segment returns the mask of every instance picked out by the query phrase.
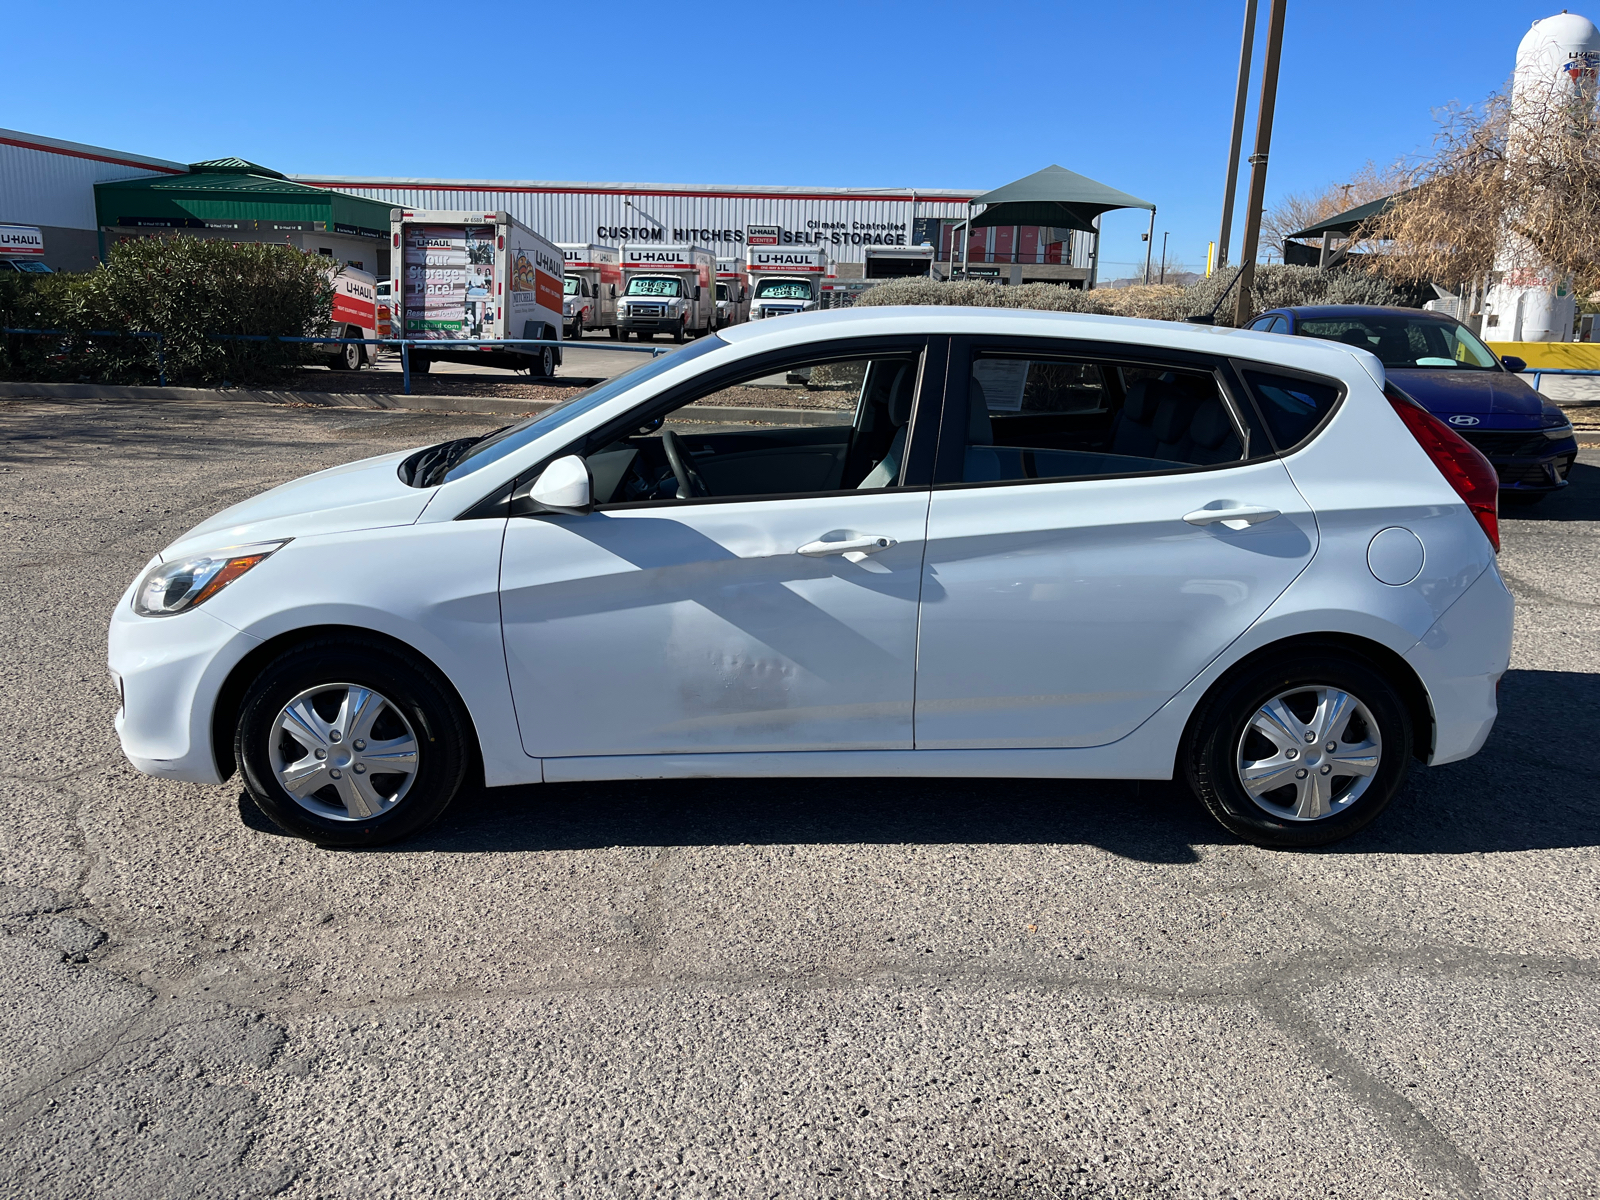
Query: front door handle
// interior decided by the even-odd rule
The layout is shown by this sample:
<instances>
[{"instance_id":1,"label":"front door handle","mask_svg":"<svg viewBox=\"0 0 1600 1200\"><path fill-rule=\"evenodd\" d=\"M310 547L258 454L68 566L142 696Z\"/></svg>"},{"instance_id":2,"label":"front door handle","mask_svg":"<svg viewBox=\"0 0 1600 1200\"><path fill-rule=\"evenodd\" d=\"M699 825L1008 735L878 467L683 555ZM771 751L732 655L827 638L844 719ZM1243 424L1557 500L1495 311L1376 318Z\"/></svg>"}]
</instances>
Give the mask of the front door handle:
<instances>
[{"instance_id":1,"label":"front door handle","mask_svg":"<svg viewBox=\"0 0 1600 1200\"><path fill-rule=\"evenodd\" d=\"M1219 523L1230 529L1241 530L1255 524L1275 519L1281 515L1279 510L1256 506L1242 505L1229 502L1213 502L1214 506L1208 506L1185 514L1182 519L1191 525L1204 526Z\"/></svg>"},{"instance_id":2,"label":"front door handle","mask_svg":"<svg viewBox=\"0 0 1600 1200\"><path fill-rule=\"evenodd\" d=\"M882 536L863 536L844 540L830 541L817 540L800 546L795 553L809 557L823 557L833 555L841 555L852 561L858 562L865 557L896 545L896 539Z\"/></svg>"}]
</instances>

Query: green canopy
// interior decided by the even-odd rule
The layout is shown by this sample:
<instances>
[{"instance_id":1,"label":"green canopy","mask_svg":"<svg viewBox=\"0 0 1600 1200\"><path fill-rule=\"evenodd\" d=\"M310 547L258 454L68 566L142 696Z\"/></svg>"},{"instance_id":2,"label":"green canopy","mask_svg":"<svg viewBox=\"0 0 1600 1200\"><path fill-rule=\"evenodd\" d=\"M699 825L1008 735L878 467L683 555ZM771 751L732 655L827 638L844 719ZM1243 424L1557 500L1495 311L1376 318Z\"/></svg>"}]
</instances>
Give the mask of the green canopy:
<instances>
[{"instance_id":1,"label":"green canopy","mask_svg":"<svg viewBox=\"0 0 1600 1200\"><path fill-rule=\"evenodd\" d=\"M1370 202L1312 224L1304 229L1284 236L1293 239L1321 237L1330 233L1350 237L1362 224L1386 211L1395 200L1408 193L1402 192Z\"/></svg>"},{"instance_id":2,"label":"green canopy","mask_svg":"<svg viewBox=\"0 0 1600 1200\"><path fill-rule=\"evenodd\" d=\"M292 181L281 174L241 159L220 159L191 165L187 174L153 176L94 185L98 223L101 227L130 226L275 230L292 226L352 233L371 238L389 237L390 204Z\"/></svg>"},{"instance_id":3,"label":"green canopy","mask_svg":"<svg viewBox=\"0 0 1600 1200\"><path fill-rule=\"evenodd\" d=\"M971 203L986 206L983 212L972 219L972 227L1019 225L1051 226L1095 233L1093 219L1108 210L1126 208L1156 209L1154 204L1055 165L1051 165L1022 179L975 197Z\"/></svg>"}]
</instances>

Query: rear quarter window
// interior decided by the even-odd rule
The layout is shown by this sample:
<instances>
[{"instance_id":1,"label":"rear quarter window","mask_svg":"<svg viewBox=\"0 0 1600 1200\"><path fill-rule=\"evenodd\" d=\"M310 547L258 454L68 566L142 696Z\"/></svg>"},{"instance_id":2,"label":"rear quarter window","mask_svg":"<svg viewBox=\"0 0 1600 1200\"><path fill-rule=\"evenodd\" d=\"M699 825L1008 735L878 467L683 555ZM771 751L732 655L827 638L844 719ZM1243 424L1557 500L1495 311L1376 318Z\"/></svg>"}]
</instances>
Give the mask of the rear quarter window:
<instances>
[{"instance_id":1,"label":"rear quarter window","mask_svg":"<svg viewBox=\"0 0 1600 1200\"><path fill-rule=\"evenodd\" d=\"M1302 376L1272 373L1246 367L1239 371L1255 400L1274 443L1279 450L1287 450L1306 440L1330 414L1342 395L1342 389L1330 381L1321 381Z\"/></svg>"}]
</instances>

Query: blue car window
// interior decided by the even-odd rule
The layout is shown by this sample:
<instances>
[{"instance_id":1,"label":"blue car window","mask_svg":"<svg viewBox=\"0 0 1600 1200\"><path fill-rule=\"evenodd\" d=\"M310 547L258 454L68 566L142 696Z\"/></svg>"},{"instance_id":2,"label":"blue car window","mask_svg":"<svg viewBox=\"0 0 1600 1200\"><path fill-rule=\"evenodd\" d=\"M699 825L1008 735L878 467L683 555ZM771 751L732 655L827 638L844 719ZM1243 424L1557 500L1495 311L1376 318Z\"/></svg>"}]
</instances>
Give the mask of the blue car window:
<instances>
[{"instance_id":1,"label":"blue car window","mask_svg":"<svg viewBox=\"0 0 1600 1200\"><path fill-rule=\"evenodd\" d=\"M1339 399L1340 392L1336 386L1296 377L1283 376L1246 369L1242 373L1257 400L1273 441L1280 450L1289 448L1304 440L1330 412Z\"/></svg>"}]
</instances>

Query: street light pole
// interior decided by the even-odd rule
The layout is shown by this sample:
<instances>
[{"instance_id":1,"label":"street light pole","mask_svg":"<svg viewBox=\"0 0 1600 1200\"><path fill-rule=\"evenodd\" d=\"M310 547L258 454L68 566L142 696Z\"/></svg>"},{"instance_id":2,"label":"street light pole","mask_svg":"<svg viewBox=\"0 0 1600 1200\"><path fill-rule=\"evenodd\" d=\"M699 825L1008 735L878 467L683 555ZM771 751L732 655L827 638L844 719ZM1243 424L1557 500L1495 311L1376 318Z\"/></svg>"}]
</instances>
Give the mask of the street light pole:
<instances>
[{"instance_id":1,"label":"street light pole","mask_svg":"<svg viewBox=\"0 0 1600 1200\"><path fill-rule=\"evenodd\" d=\"M1166 254L1170 231L1163 231L1163 249L1161 258L1160 283L1164 286L1165 276Z\"/></svg>"},{"instance_id":2,"label":"street light pole","mask_svg":"<svg viewBox=\"0 0 1600 1200\"><path fill-rule=\"evenodd\" d=\"M1242 327L1252 313L1252 289L1261 223L1285 17L1286 0L1272 0L1267 46L1259 106L1255 152L1250 156L1251 178L1244 236L1240 259L1239 290L1236 298L1235 327Z\"/></svg>"},{"instance_id":3,"label":"street light pole","mask_svg":"<svg viewBox=\"0 0 1600 1200\"><path fill-rule=\"evenodd\" d=\"M1239 163L1248 97L1249 76L1257 11L1257 0L1246 0L1246 11L1241 48L1227 174L1217 257L1214 270L1220 270L1227 262L1235 198L1237 188Z\"/></svg>"}]
</instances>

